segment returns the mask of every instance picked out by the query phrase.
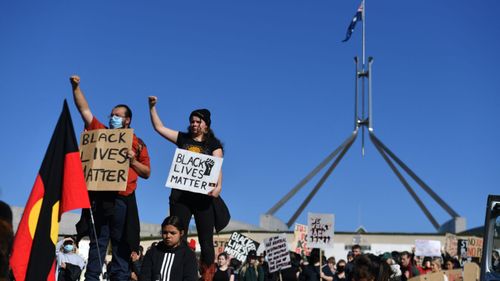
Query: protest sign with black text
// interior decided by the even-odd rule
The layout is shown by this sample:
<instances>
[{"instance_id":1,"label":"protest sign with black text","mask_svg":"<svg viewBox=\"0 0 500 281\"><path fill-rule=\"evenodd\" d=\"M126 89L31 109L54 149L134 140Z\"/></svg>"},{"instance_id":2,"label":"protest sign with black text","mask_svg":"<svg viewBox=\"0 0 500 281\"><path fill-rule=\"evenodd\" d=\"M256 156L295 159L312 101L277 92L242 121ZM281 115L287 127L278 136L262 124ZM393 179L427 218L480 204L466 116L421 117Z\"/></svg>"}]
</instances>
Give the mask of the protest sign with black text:
<instances>
[{"instance_id":1,"label":"protest sign with black text","mask_svg":"<svg viewBox=\"0 0 500 281\"><path fill-rule=\"evenodd\" d=\"M308 247L313 248L321 248L319 249L333 248L334 224L334 214L328 214L308 213L308 228L307 243Z\"/></svg>"},{"instance_id":2,"label":"protest sign with black text","mask_svg":"<svg viewBox=\"0 0 500 281\"><path fill-rule=\"evenodd\" d=\"M266 250L266 257L268 261L269 267L269 271L272 273L284 269L291 267L291 262L290 255L288 251L287 241L286 239L286 235L278 235L265 239L264 242Z\"/></svg>"},{"instance_id":3,"label":"protest sign with black text","mask_svg":"<svg viewBox=\"0 0 500 281\"><path fill-rule=\"evenodd\" d=\"M224 159L208 155L197 153L182 149L177 148L174 155L166 184L167 187L198 193L207 194L214 188L218 181L218 180L223 160Z\"/></svg>"},{"instance_id":4,"label":"protest sign with black text","mask_svg":"<svg viewBox=\"0 0 500 281\"><path fill-rule=\"evenodd\" d=\"M256 252L260 244L255 241L237 232L233 232L224 250L227 254L234 258L238 259L239 261L243 262L245 261L249 251L254 249Z\"/></svg>"},{"instance_id":5,"label":"protest sign with black text","mask_svg":"<svg viewBox=\"0 0 500 281\"><path fill-rule=\"evenodd\" d=\"M80 156L82 163L84 175L88 190L97 191L122 191L126 190L128 177L129 165L129 160L127 156L127 151L132 148L133 133L133 129L100 129L87 131L82 133L80 139Z\"/></svg>"}]
</instances>

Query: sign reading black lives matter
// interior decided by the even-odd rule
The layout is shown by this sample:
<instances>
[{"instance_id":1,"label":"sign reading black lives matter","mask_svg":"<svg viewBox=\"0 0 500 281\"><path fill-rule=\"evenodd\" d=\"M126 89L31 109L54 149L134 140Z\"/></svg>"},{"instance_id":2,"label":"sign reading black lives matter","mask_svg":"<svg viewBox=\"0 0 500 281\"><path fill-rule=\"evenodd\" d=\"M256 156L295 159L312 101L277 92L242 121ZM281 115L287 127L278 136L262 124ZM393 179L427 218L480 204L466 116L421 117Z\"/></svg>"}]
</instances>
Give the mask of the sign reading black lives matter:
<instances>
[{"instance_id":1,"label":"sign reading black lives matter","mask_svg":"<svg viewBox=\"0 0 500 281\"><path fill-rule=\"evenodd\" d=\"M128 177L129 165L129 160L127 156L127 151L132 148L133 133L133 129L100 129L83 132L80 136L80 155L82 163L84 175L88 190L97 191L122 191L126 190Z\"/></svg>"},{"instance_id":2,"label":"sign reading black lives matter","mask_svg":"<svg viewBox=\"0 0 500 281\"><path fill-rule=\"evenodd\" d=\"M308 226L307 243L308 247L313 248L317 248L324 249L333 247L334 225L334 214L328 214L308 213Z\"/></svg>"},{"instance_id":3,"label":"sign reading black lives matter","mask_svg":"<svg viewBox=\"0 0 500 281\"><path fill-rule=\"evenodd\" d=\"M271 273L275 272L279 270L288 268L291 266L291 262L290 255L288 249L286 237L285 235L278 235L265 239L264 242L266 250L266 255L268 262L269 266L269 270Z\"/></svg>"},{"instance_id":4,"label":"sign reading black lives matter","mask_svg":"<svg viewBox=\"0 0 500 281\"><path fill-rule=\"evenodd\" d=\"M227 254L240 261L245 263L249 250L253 250L257 251L259 243L237 232L233 232L224 250Z\"/></svg>"},{"instance_id":5,"label":"sign reading black lives matter","mask_svg":"<svg viewBox=\"0 0 500 281\"><path fill-rule=\"evenodd\" d=\"M208 155L197 153L182 149L177 148L175 152L166 184L167 187L184 190L197 193L207 194L214 188L218 181L218 180L223 160L224 159Z\"/></svg>"}]
</instances>

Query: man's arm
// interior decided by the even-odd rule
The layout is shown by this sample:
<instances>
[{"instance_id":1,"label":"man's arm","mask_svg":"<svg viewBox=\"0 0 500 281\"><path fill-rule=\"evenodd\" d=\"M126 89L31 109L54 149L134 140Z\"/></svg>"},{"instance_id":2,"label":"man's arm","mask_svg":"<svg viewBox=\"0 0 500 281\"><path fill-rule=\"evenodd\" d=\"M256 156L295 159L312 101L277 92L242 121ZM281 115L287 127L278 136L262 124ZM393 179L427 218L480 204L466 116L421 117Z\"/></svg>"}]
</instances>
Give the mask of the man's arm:
<instances>
[{"instance_id":1,"label":"man's arm","mask_svg":"<svg viewBox=\"0 0 500 281\"><path fill-rule=\"evenodd\" d=\"M136 155L136 153L131 149L127 151L127 156L130 160L130 167L134 169L140 177L145 179L149 178L150 174L150 166L147 165L142 163L139 159L141 158L141 155ZM146 154L147 156L147 148L143 147L140 153Z\"/></svg>"},{"instance_id":2,"label":"man's arm","mask_svg":"<svg viewBox=\"0 0 500 281\"><path fill-rule=\"evenodd\" d=\"M83 93L80 88L80 77L76 75L74 75L70 77L71 86L72 84L73 96L74 102L85 124L85 127L87 127L91 124L93 117L93 115L91 111Z\"/></svg>"}]
</instances>

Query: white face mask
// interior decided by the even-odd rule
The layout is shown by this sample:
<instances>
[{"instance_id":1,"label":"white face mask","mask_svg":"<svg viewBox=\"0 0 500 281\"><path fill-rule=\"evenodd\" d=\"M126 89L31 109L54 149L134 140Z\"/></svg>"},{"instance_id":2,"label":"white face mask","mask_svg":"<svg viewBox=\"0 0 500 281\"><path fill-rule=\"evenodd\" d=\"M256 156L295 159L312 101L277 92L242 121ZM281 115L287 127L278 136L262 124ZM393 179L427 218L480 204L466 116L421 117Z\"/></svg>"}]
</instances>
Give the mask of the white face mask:
<instances>
[{"instance_id":1,"label":"white face mask","mask_svg":"<svg viewBox=\"0 0 500 281\"><path fill-rule=\"evenodd\" d=\"M123 127L123 118L119 116L115 115L114 115L110 118L109 123L109 127L112 129L119 129Z\"/></svg>"}]
</instances>

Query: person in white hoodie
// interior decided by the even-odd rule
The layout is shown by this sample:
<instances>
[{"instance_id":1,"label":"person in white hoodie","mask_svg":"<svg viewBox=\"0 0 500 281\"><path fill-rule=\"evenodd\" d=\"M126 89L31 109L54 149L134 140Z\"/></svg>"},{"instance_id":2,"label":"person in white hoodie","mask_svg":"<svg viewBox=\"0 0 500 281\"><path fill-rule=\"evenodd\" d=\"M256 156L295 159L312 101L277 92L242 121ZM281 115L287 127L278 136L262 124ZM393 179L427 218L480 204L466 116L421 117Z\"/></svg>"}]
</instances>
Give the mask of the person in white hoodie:
<instances>
[{"instance_id":1,"label":"person in white hoodie","mask_svg":"<svg viewBox=\"0 0 500 281\"><path fill-rule=\"evenodd\" d=\"M77 247L75 241L70 237L66 237L57 243L56 248L57 271L56 278L59 281L68 281L79 280L82 271L85 266L85 261L81 256L77 254Z\"/></svg>"}]
</instances>

